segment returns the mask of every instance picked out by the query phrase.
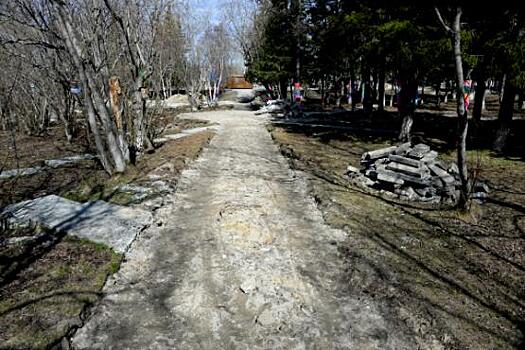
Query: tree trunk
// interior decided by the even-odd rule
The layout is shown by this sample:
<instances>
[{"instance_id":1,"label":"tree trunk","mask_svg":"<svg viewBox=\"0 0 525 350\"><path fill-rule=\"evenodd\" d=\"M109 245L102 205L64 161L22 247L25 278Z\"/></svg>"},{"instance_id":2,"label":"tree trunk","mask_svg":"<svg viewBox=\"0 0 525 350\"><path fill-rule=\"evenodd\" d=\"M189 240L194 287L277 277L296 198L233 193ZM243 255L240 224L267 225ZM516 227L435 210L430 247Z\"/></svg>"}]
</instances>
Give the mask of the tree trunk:
<instances>
[{"instance_id":1,"label":"tree trunk","mask_svg":"<svg viewBox=\"0 0 525 350\"><path fill-rule=\"evenodd\" d=\"M78 38L78 33L73 29L71 16L66 9L64 3L57 3L52 3L56 6L60 16L61 24L60 29L65 39L65 43L78 71L82 81L84 89L84 103L88 113L88 120L93 133L102 164L107 172L111 174L112 171L110 163L107 159L107 153L101 139L96 121L96 116L100 117L103 126L110 155L114 163L115 170L118 172L124 172L126 165L123 156L118 144L114 125L111 121L103 99L100 95L94 80L95 73L83 56L84 54Z\"/></svg>"},{"instance_id":2,"label":"tree trunk","mask_svg":"<svg viewBox=\"0 0 525 350\"><path fill-rule=\"evenodd\" d=\"M417 92L417 80L410 78L402 78L401 83L398 104L398 110L399 114L403 119L401 130L399 137L400 141L406 142L410 140L411 129L413 125L413 118L415 110L415 100Z\"/></svg>"},{"instance_id":3,"label":"tree trunk","mask_svg":"<svg viewBox=\"0 0 525 350\"><path fill-rule=\"evenodd\" d=\"M282 100L286 100L287 96L287 83L286 79L281 79L279 82L280 93L280 97Z\"/></svg>"},{"instance_id":4,"label":"tree trunk","mask_svg":"<svg viewBox=\"0 0 525 350\"><path fill-rule=\"evenodd\" d=\"M385 71L383 67L382 67L379 72L379 79L378 85L379 83L378 90L379 95L378 100L378 111L382 112L383 110L384 112L385 102Z\"/></svg>"},{"instance_id":5,"label":"tree trunk","mask_svg":"<svg viewBox=\"0 0 525 350\"><path fill-rule=\"evenodd\" d=\"M403 120L399 137L399 140L405 142L409 142L410 140L411 129L413 125L413 113L408 113L403 116Z\"/></svg>"},{"instance_id":6,"label":"tree trunk","mask_svg":"<svg viewBox=\"0 0 525 350\"><path fill-rule=\"evenodd\" d=\"M501 104L502 103L505 90L506 86L506 82L507 78L506 74L504 74L501 84L499 100Z\"/></svg>"},{"instance_id":7,"label":"tree trunk","mask_svg":"<svg viewBox=\"0 0 525 350\"><path fill-rule=\"evenodd\" d=\"M510 133L510 125L512 120L513 114L514 109L515 97L517 90L510 80L507 79L505 85L504 93L500 107L498 117L498 122L499 124L493 146L494 151L501 152L505 148L508 136Z\"/></svg>"},{"instance_id":8,"label":"tree trunk","mask_svg":"<svg viewBox=\"0 0 525 350\"><path fill-rule=\"evenodd\" d=\"M459 202L458 204L461 209L469 209L469 185L468 172L466 158L466 141L468 129L468 116L465 107L465 101L463 97L463 86L464 82L463 67L461 45L461 21L462 9L458 6L456 10L456 14L453 26L454 52L456 73L457 106L458 122L458 134L459 138L457 148L457 163L459 170L459 175L461 183L461 192Z\"/></svg>"},{"instance_id":9,"label":"tree trunk","mask_svg":"<svg viewBox=\"0 0 525 350\"><path fill-rule=\"evenodd\" d=\"M354 84L355 86L355 72L353 66L350 72L350 83L351 105L352 111L355 112L356 108L356 98Z\"/></svg>"},{"instance_id":10,"label":"tree trunk","mask_svg":"<svg viewBox=\"0 0 525 350\"><path fill-rule=\"evenodd\" d=\"M321 107L324 108L325 104L325 83L324 76L321 80Z\"/></svg>"},{"instance_id":11,"label":"tree trunk","mask_svg":"<svg viewBox=\"0 0 525 350\"><path fill-rule=\"evenodd\" d=\"M484 77L481 78L481 79L477 81L477 84L475 90L474 102L473 113L473 119L477 121L481 121L481 117L482 111L484 108L484 104L486 93L486 83Z\"/></svg>"},{"instance_id":12,"label":"tree trunk","mask_svg":"<svg viewBox=\"0 0 525 350\"><path fill-rule=\"evenodd\" d=\"M133 117L134 137L134 144L136 149L139 153L143 151L146 145L145 115L145 103L142 92L143 86L143 80L141 75L139 74L134 83L132 97L132 113Z\"/></svg>"},{"instance_id":13,"label":"tree trunk","mask_svg":"<svg viewBox=\"0 0 525 350\"><path fill-rule=\"evenodd\" d=\"M370 68L365 64L363 71L363 109L366 114L371 113L373 108L373 103L371 94L370 73Z\"/></svg>"},{"instance_id":14,"label":"tree trunk","mask_svg":"<svg viewBox=\"0 0 525 350\"><path fill-rule=\"evenodd\" d=\"M525 90L521 89L519 93L518 104L518 109L523 110L525 109Z\"/></svg>"}]
</instances>

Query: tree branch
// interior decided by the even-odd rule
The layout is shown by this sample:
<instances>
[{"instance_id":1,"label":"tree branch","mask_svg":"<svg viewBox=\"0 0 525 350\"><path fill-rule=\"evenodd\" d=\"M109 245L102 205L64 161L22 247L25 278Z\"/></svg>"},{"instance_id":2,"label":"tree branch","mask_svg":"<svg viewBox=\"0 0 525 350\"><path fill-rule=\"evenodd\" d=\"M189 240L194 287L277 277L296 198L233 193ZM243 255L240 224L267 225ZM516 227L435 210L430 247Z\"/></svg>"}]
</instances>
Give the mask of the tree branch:
<instances>
[{"instance_id":1,"label":"tree branch","mask_svg":"<svg viewBox=\"0 0 525 350\"><path fill-rule=\"evenodd\" d=\"M442 17L440 12L437 6L434 7L434 8L439 21L448 33L453 34L454 32L445 22Z\"/></svg>"}]
</instances>

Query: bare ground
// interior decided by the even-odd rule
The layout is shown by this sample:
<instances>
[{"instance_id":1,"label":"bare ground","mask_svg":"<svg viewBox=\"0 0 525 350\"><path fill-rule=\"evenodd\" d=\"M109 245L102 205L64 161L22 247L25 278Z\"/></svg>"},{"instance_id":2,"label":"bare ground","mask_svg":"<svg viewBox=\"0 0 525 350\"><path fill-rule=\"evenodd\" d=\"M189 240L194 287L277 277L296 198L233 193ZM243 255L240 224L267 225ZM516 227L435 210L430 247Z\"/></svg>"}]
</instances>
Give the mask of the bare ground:
<instances>
[{"instance_id":1,"label":"bare ground","mask_svg":"<svg viewBox=\"0 0 525 350\"><path fill-rule=\"evenodd\" d=\"M448 349L519 349L525 346L525 213L525 163L520 158L493 154L485 150L469 150L470 168L476 170L476 176L488 182L492 189L491 200L484 205L475 205L468 215L451 210L426 210L407 204L403 205L366 193L350 185L343 175L347 165L359 166L359 158L363 152L390 144L394 140L363 133L295 126L272 129L272 135L294 168L307 172L311 177L311 192L315 197L326 221L332 226L343 229L349 237L339 248L346 262L347 294L369 296L381 305L381 309L391 317L400 320L422 340L437 340ZM443 133L444 138L423 140L438 147L448 159L453 160L453 152L446 146L451 144L450 134ZM428 131L433 138L437 132Z\"/></svg>"},{"instance_id":2,"label":"bare ground","mask_svg":"<svg viewBox=\"0 0 525 350\"><path fill-rule=\"evenodd\" d=\"M158 167L164 166L157 175L161 176L162 172L170 174L169 180L175 185L177 176L199 153L212 136L209 132L190 136L179 140L170 141L158 149L154 153L148 154L139 160L136 166L130 166L125 174L120 175L110 178L98 163L93 161L87 161L64 168L52 169L48 168L38 174L7 179L0 179L0 208L10 204L51 194L55 194L65 196L73 200L86 201L92 199L103 199L119 204L129 204L128 198L114 191L116 185L134 182L139 183L146 180L146 175ZM53 159L84 153L88 151L95 152L87 146L87 142L84 138L75 139L72 144L68 144L59 127L51 129L50 134L44 137L26 136L19 134L14 135L16 142L16 155L10 133L4 133L0 135L0 160L6 160L0 164L0 169L10 169L17 168L17 163L21 167L37 166L42 164L44 160ZM207 121L193 120L175 117L171 114L166 114L161 117L159 122L168 124L173 132L192 128L207 125Z\"/></svg>"}]
</instances>

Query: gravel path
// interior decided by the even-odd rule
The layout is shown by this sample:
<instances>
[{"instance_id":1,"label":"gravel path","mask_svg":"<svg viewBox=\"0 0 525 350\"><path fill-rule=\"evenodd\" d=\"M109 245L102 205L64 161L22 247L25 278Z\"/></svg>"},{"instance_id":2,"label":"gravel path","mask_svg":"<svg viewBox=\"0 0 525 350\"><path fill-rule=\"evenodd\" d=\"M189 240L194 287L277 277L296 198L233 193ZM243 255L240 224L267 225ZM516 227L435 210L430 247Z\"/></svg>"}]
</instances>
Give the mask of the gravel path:
<instances>
[{"instance_id":1,"label":"gravel path","mask_svg":"<svg viewBox=\"0 0 525 350\"><path fill-rule=\"evenodd\" d=\"M255 117L252 112L228 111L197 114L197 118L219 123L218 133L197 161L181 177L177 191L166 200L168 204L157 211L155 224L134 242L121 269L107 284L105 291L107 295L94 310L85 326L77 332L73 340L74 347L80 349L383 349L416 349L412 339L390 325L373 301L348 295L348 281L342 280L344 266L337 249L338 244L345 240L345 234L326 225L308 192L306 176L291 170L266 131L264 117Z\"/></svg>"}]
</instances>

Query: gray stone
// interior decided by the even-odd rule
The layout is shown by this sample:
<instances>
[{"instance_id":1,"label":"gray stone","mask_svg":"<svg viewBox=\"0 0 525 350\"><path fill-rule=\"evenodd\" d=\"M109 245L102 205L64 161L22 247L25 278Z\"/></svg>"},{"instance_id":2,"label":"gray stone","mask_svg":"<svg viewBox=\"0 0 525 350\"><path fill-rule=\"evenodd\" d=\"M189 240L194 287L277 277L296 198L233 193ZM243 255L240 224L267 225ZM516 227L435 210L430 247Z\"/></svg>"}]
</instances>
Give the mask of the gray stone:
<instances>
[{"instance_id":1,"label":"gray stone","mask_svg":"<svg viewBox=\"0 0 525 350\"><path fill-rule=\"evenodd\" d=\"M404 180L396 176L382 172L378 172L377 176L377 180L394 184L398 184L400 185L404 184Z\"/></svg>"},{"instance_id":2,"label":"gray stone","mask_svg":"<svg viewBox=\"0 0 525 350\"><path fill-rule=\"evenodd\" d=\"M53 168L57 168L70 165L76 164L83 161L92 160L96 158L96 156L89 154L82 154L84 155L79 155L66 157L57 159L48 160L44 161L44 164L49 167Z\"/></svg>"},{"instance_id":3,"label":"gray stone","mask_svg":"<svg viewBox=\"0 0 525 350\"><path fill-rule=\"evenodd\" d=\"M397 150L397 146L393 146L385 148L367 152L363 154L361 160L364 161L369 161L385 157L393 153Z\"/></svg>"},{"instance_id":4,"label":"gray stone","mask_svg":"<svg viewBox=\"0 0 525 350\"><path fill-rule=\"evenodd\" d=\"M490 193L490 190L487 184L480 182L476 182L476 183L473 188L473 191L476 192L486 193L486 194Z\"/></svg>"},{"instance_id":5,"label":"gray stone","mask_svg":"<svg viewBox=\"0 0 525 350\"><path fill-rule=\"evenodd\" d=\"M403 156L392 154L391 153L388 157L389 161L395 162L413 167L418 168L422 165L420 161L409 158Z\"/></svg>"},{"instance_id":6,"label":"gray stone","mask_svg":"<svg viewBox=\"0 0 525 350\"><path fill-rule=\"evenodd\" d=\"M171 134L167 134L162 137L157 138L152 141L157 144L161 144L166 142L170 140L175 140L179 139L198 133L206 131L216 131L219 127L215 125L210 125L212 126L201 127L189 129L184 130L179 133Z\"/></svg>"},{"instance_id":7,"label":"gray stone","mask_svg":"<svg viewBox=\"0 0 525 350\"><path fill-rule=\"evenodd\" d=\"M68 200L55 195L47 196L11 205L5 208L1 215L7 216L9 222L16 225L34 221L45 227L64 232L70 235L91 240L98 243L102 243L112 248L117 252L124 253L140 231L151 223L152 217L150 213L137 209L114 205L101 201L89 202L84 204Z\"/></svg>"},{"instance_id":8,"label":"gray stone","mask_svg":"<svg viewBox=\"0 0 525 350\"><path fill-rule=\"evenodd\" d=\"M59 168L65 166L72 165L84 161L88 160L92 160L96 158L96 156L88 154L80 155L66 157L57 159L47 160L44 161L44 166L39 166L27 168L15 169L3 171L0 174L0 179L4 179L11 178L19 176L28 176L36 174L48 168Z\"/></svg>"},{"instance_id":9,"label":"gray stone","mask_svg":"<svg viewBox=\"0 0 525 350\"><path fill-rule=\"evenodd\" d=\"M471 196L474 199L482 200L486 200L488 197L488 193L484 192L473 192Z\"/></svg>"},{"instance_id":10,"label":"gray stone","mask_svg":"<svg viewBox=\"0 0 525 350\"><path fill-rule=\"evenodd\" d=\"M347 168L347 172L350 173L360 173L360 170L357 168L349 165Z\"/></svg>"},{"instance_id":11,"label":"gray stone","mask_svg":"<svg viewBox=\"0 0 525 350\"><path fill-rule=\"evenodd\" d=\"M427 145L423 144L419 144L415 146L414 146L411 151L408 152L408 156L412 158L418 159L422 159L423 158L430 152L430 147Z\"/></svg>"},{"instance_id":12,"label":"gray stone","mask_svg":"<svg viewBox=\"0 0 525 350\"><path fill-rule=\"evenodd\" d=\"M448 172L447 172L438 166L434 165L429 165L428 167L432 173L440 178L444 183L446 185L454 184L456 181L453 177L448 174Z\"/></svg>"},{"instance_id":13,"label":"gray stone","mask_svg":"<svg viewBox=\"0 0 525 350\"><path fill-rule=\"evenodd\" d=\"M456 175L459 174L459 169L456 163L452 163L452 165L451 163L448 169L447 169L449 173Z\"/></svg>"},{"instance_id":14,"label":"gray stone","mask_svg":"<svg viewBox=\"0 0 525 350\"><path fill-rule=\"evenodd\" d=\"M430 152L430 146L429 146L425 144L419 143L421 144L415 144L417 145L413 146L413 150L416 150L420 152L426 152L424 153Z\"/></svg>"},{"instance_id":15,"label":"gray stone","mask_svg":"<svg viewBox=\"0 0 525 350\"><path fill-rule=\"evenodd\" d=\"M395 162L390 162L386 167L386 169L402 173L420 178L423 178L428 177L428 169L426 169L419 167L414 167L399 163Z\"/></svg>"},{"instance_id":16,"label":"gray stone","mask_svg":"<svg viewBox=\"0 0 525 350\"><path fill-rule=\"evenodd\" d=\"M41 172L44 168L45 167L36 166L38 167L25 168L17 169L2 171L0 174L0 179L4 179L11 178L19 176L27 176L35 174Z\"/></svg>"},{"instance_id":17,"label":"gray stone","mask_svg":"<svg viewBox=\"0 0 525 350\"><path fill-rule=\"evenodd\" d=\"M404 181L412 184L416 184L422 186L429 186L430 184L431 183L427 179L423 179L418 177L412 176L405 174L392 171L387 169L383 166L384 167L378 168L378 174L381 173L402 179Z\"/></svg>"},{"instance_id":18,"label":"gray stone","mask_svg":"<svg viewBox=\"0 0 525 350\"><path fill-rule=\"evenodd\" d=\"M167 193L171 192L172 190L170 186L166 181L158 180L149 184L149 186L155 190L156 192Z\"/></svg>"},{"instance_id":19,"label":"gray stone","mask_svg":"<svg viewBox=\"0 0 525 350\"><path fill-rule=\"evenodd\" d=\"M394 154L399 155L405 155L410 149L411 144L412 143L408 142L399 145L394 153Z\"/></svg>"},{"instance_id":20,"label":"gray stone","mask_svg":"<svg viewBox=\"0 0 525 350\"><path fill-rule=\"evenodd\" d=\"M159 137L161 138L155 138L153 141L154 144L161 144L165 143L170 140L169 139L164 137Z\"/></svg>"},{"instance_id":21,"label":"gray stone","mask_svg":"<svg viewBox=\"0 0 525 350\"><path fill-rule=\"evenodd\" d=\"M421 160L421 162L426 163L428 163L432 162L438 157L438 153L435 151L429 151Z\"/></svg>"},{"instance_id":22,"label":"gray stone","mask_svg":"<svg viewBox=\"0 0 525 350\"><path fill-rule=\"evenodd\" d=\"M122 192L128 193L133 195L132 200L135 201L141 201L148 197L152 195L154 191L150 188L133 184L126 184L115 187L115 190L119 190L117 191Z\"/></svg>"},{"instance_id":23,"label":"gray stone","mask_svg":"<svg viewBox=\"0 0 525 350\"><path fill-rule=\"evenodd\" d=\"M402 197L405 197L405 199L412 200L417 199L418 196L412 187L405 187L403 188L397 189L396 188L395 193Z\"/></svg>"}]
</instances>

